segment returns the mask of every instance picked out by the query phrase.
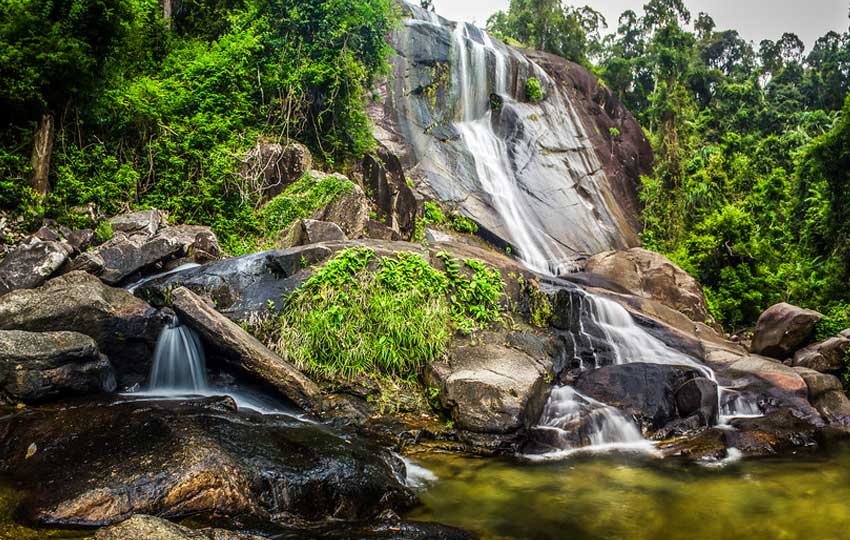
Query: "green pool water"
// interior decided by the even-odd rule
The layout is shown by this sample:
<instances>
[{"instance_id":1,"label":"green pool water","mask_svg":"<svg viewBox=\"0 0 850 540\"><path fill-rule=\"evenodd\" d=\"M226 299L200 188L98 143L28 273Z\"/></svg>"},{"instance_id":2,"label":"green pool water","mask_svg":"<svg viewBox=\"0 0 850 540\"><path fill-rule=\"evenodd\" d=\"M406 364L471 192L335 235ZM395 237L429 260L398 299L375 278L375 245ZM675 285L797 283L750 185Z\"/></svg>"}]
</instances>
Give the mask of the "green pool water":
<instances>
[{"instance_id":1,"label":"green pool water","mask_svg":"<svg viewBox=\"0 0 850 540\"><path fill-rule=\"evenodd\" d=\"M414 460L439 477L422 495L424 505L410 517L458 526L478 533L485 539L572 540L850 540L850 447L827 456L802 455L785 458L746 460L719 468L630 456L581 456L560 462L536 463L441 456L418 457Z\"/></svg>"}]
</instances>

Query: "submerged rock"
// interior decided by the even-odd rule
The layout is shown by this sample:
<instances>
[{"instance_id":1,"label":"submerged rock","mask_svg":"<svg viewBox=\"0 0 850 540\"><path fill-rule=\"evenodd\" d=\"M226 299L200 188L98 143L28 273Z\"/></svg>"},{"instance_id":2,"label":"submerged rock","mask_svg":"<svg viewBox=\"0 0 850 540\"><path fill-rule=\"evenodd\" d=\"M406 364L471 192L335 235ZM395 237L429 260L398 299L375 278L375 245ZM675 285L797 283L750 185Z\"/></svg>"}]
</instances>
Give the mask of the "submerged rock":
<instances>
[{"instance_id":1,"label":"submerged rock","mask_svg":"<svg viewBox=\"0 0 850 540\"><path fill-rule=\"evenodd\" d=\"M33 240L19 246L8 254L0 263L0 296L17 289L30 289L40 286L66 263L72 250L68 245L57 241L49 241Z\"/></svg>"},{"instance_id":2,"label":"submerged rock","mask_svg":"<svg viewBox=\"0 0 850 540\"><path fill-rule=\"evenodd\" d=\"M209 306L197 295L185 287L180 287L173 291L173 307L183 322L197 331L205 342L210 345L229 363L267 383L298 405L308 411L319 413L322 409L322 397L320 389L309 379L298 370L266 347L242 328Z\"/></svg>"},{"instance_id":3,"label":"submerged rock","mask_svg":"<svg viewBox=\"0 0 850 540\"><path fill-rule=\"evenodd\" d=\"M159 312L124 290L108 287L97 278L85 272L72 272L53 279L36 289L14 291L0 298L0 330L23 330L32 332L71 331L82 333L94 339L101 351L109 357L122 384L129 384L143 380L148 373L155 344L165 320Z\"/></svg>"},{"instance_id":4,"label":"submerged rock","mask_svg":"<svg viewBox=\"0 0 850 540\"><path fill-rule=\"evenodd\" d=\"M751 352L783 360L790 357L803 346L810 342L813 336L816 324L823 318L822 314L785 303L781 303L768 308L759 318L750 349Z\"/></svg>"},{"instance_id":5,"label":"submerged rock","mask_svg":"<svg viewBox=\"0 0 850 540\"><path fill-rule=\"evenodd\" d=\"M26 402L31 403L66 395L112 392L116 386L115 374L109 360L98 352L97 344L90 337L74 332L48 332L38 333L13 330L0 330L0 398L8 403Z\"/></svg>"},{"instance_id":6,"label":"submerged rock","mask_svg":"<svg viewBox=\"0 0 850 540\"><path fill-rule=\"evenodd\" d=\"M416 498L402 483L403 463L384 450L366 441L335 434L325 427L284 416L245 416L232 411L230 404L216 397L198 401L89 403L75 407L23 411L0 420L0 463L25 495L19 514L30 523L58 526L104 526L122 521L136 514L151 514L170 519L195 518L251 519L289 523L315 522L324 520L369 521L388 510L400 512L409 508Z\"/></svg>"},{"instance_id":7,"label":"submerged rock","mask_svg":"<svg viewBox=\"0 0 850 540\"><path fill-rule=\"evenodd\" d=\"M196 530L185 527L161 518L144 515L136 515L118 524L100 529L95 535L94 540L262 540L263 537L250 534L227 531L219 529L206 529Z\"/></svg>"}]
</instances>

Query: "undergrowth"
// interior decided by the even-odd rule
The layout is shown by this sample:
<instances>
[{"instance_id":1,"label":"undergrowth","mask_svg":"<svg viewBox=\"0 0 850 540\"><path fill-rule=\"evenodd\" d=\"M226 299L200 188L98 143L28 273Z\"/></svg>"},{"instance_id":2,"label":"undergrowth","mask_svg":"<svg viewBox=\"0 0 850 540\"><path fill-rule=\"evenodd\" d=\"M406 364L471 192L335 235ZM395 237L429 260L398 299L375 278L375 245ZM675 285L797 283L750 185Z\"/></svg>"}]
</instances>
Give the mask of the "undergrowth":
<instances>
[{"instance_id":1,"label":"undergrowth","mask_svg":"<svg viewBox=\"0 0 850 540\"><path fill-rule=\"evenodd\" d=\"M326 378L353 378L361 375L410 381L415 379L421 366L444 355L454 332L469 333L502 320L500 302L505 288L499 272L474 259L460 261L444 252L437 255L446 270L435 268L419 254L401 253L391 257L378 257L370 248L352 248L340 252L287 299L285 308L266 339L280 353L308 372Z\"/></svg>"}]
</instances>

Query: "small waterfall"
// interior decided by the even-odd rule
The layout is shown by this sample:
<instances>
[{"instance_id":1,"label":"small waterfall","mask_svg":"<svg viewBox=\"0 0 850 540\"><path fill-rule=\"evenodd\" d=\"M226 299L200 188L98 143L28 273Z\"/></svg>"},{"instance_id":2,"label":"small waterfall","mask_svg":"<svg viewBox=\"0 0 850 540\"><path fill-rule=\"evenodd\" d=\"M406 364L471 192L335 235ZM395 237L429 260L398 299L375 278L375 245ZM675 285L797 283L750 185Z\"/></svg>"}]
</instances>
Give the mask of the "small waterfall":
<instances>
[{"instance_id":1,"label":"small waterfall","mask_svg":"<svg viewBox=\"0 0 850 540\"><path fill-rule=\"evenodd\" d=\"M191 329L181 324L175 315L162 331L157 341L149 383L148 392L165 394L176 393L203 393L207 391L206 371L203 347L197 334Z\"/></svg>"}]
</instances>

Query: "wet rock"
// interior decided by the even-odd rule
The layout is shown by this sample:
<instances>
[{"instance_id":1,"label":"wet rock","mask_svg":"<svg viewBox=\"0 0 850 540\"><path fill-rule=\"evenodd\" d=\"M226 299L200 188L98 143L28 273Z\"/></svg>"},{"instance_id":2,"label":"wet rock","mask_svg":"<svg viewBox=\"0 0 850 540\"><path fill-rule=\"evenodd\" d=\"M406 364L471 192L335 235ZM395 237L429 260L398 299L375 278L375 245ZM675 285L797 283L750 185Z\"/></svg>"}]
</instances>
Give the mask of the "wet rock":
<instances>
[{"instance_id":1,"label":"wet rock","mask_svg":"<svg viewBox=\"0 0 850 540\"><path fill-rule=\"evenodd\" d=\"M283 395L307 411L318 412L322 411L322 398L320 389L298 370L266 347L242 328L204 303L202 299L185 287L180 287L173 291L173 307L183 322L197 331L205 342L209 344L225 359L236 367L271 385Z\"/></svg>"},{"instance_id":2,"label":"wet rock","mask_svg":"<svg viewBox=\"0 0 850 540\"><path fill-rule=\"evenodd\" d=\"M313 220L332 222L338 225L348 238L357 238L361 236L370 215L370 207L368 199L360 187L355 185L350 193L341 195L328 205L315 211L312 216Z\"/></svg>"},{"instance_id":3,"label":"wet rock","mask_svg":"<svg viewBox=\"0 0 850 540\"><path fill-rule=\"evenodd\" d=\"M303 145L299 143L291 143L286 145L258 142L254 149L250 151L246 157L242 171L242 177L255 181L264 198L270 199L282 193L286 187L311 169L313 165L313 160L310 151Z\"/></svg>"},{"instance_id":4,"label":"wet rock","mask_svg":"<svg viewBox=\"0 0 850 540\"><path fill-rule=\"evenodd\" d=\"M8 254L0 263L0 296L17 289L29 289L38 287L58 271L67 261L71 251L68 246L60 242L33 240L19 246Z\"/></svg>"},{"instance_id":5,"label":"wet rock","mask_svg":"<svg viewBox=\"0 0 850 540\"><path fill-rule=\"evenodd\" d=\"M286 232L282 233L279 245L282 248L287 248L324 242L344 241L348 240L345 234L339 226L335 223L307 219L296 221Z\"/></svg>"},{"instance_id":6,"label":"wet rock","mask_svg":"<svg viewBox=\"0 0 850 540\"><path fill-rule=\"evenodd\" d=\"M0 330L0 398L8 403L32 403L63 396L115 391L116 384L115 375L109 360L99 353L96 342L89 337L75 332L46 332L40 333L11 330Z\"/></svg>"},{"instance_id":7,"label":"wet rock","mask_svg":"<svg viewBox=\"0 0 850 540\"><path fill-rule=\"evenodd\" d=\"M614 251L598 254L589 259L586 269L588 273L599 276L617 285L631 295L655 300L682 313L694 321L714 324L713 318L709 315L707 304L701 287L697 281L664 256L641 248L633 248L626 251Z\"/></svg>"},{"instance_id":8,"label":"wet rock","mask_svg":"<svg viewBox=\"0 0 850 540\"><path fill-rule=\"evenodd\" d=\"M84 272L72 272L53 279L36 289L14 291L0 298L0 330L23 330L32 332L73 331L87 335L96 341L101 352L105 353L111 360L121 384L130 384L144 380L149 370L155 343L165 321L161 315L147 304L124 290L108 287L97 278Z\"/></svg>"},{"instance_id":9,"label":"wet rock","mask_svg":"<svg viewBox=\"0 0 850 540\"><path fill-rule=\"evenodd\" d=\"M831 373L835 374L840 373L845 369L847 356L850 351L850 339L838 335L823 342L815 343L796 352L791 365L812 369L824 373Z\"/></svg>"},{"instance_id":10,"label":"wet rock","mask_svg":"<svg viewBox=\"0 0 850 540\"><path fill-rule=\"evenodd\" d=\"M58 526L105 526L128 519L135 514L150 514L169 519L251 519L289 523L336 521L370 521L386 510L406 511L416 499L401 482L399 473L404 465L386 451L366 441L336 434L325 427L284 416L241 415L216 405L217 397L199 401L115 403L88 403L70 408L27 410L0 419L0 464L26 496L18 515L30 523Z\"/></svg>"},{"instance_id":11,"label":"wet rock","mask_svg":"<svg viewBox=\"0 0 850 540\"><path fill-rule=\"evenodd\" d=\"M161 518L144 515L134 515L134 516L118 524L100 529L95 535L94 540L261 540L264 538L259 536L216 529L204 529L198 530L185 527Z\"/></svg>"},{"instance_id":12,"label":"wet rock","mask_svg":"<svg viewBox=\"0 0 850 540\"><path fill-rule=\"evenodd\" d=\"M669 423L696 415L702 426L712 425L717 420L718 412L717 385L704 377L703 373L691 367L640 363L607 366L581 374L575 384L577 391L598 401L613 406L634 417L647 433L659 430Z\"/></svg>"},{"instance_id":13,"label":"wet rock","mask_svg":"<svg viewBox=\"0 0 850 540\"><path fill-rule=\"evenodd\" d=\"M140 234L147 237L155 235L163 225L165 221L164 217L160 211L155 209L151 209L119 215L111 218L108 221L112 228L113 232L122 232L129 236Z\"/></svg>"},{"instance_id":14,"label":"wet rock","mask_svg":"<svg viewBox=\"0 0 850 540\"><path fill-rule=\"evenodd\" d=\"M551 360L533 357L522 351L499 344L497 340L487 339L481 344L456 346L450 349L447 360L432 362L427 368L427 380L440 390L439 400L443 407L450 411L456 427L474 432L498 434L511 433L534 424L542 413L552 367Z\"/></svg>"},{"instance_id":15,"label":"wet rock","mask_svg":"<svg viewBox=\"0 0 850 540\"><path fill-rule=\"evenodd\" d=\"M397 156L383 147L379 147L374 153L365 156L362 163L363 180L368 194L378 209L378 218L391 229L399 233L400 237L408 240L412 238L415 230L418 211L418 205L416 197L413 191L407 184L403 168Z\"/></svg>"},{"instance_id":16,"label":"wet rock","mask_svg":"<svg viewBox=\"0 0 850 540\"><path fill-rule=\"evenodd\" d=\"M796 351L811 341L814 333L815 325L823 318L822 314L785 303L781 303L768 308L759 318L750 349L751 352L782 360L793 356Z\"/></svg>"}]
</instances>

